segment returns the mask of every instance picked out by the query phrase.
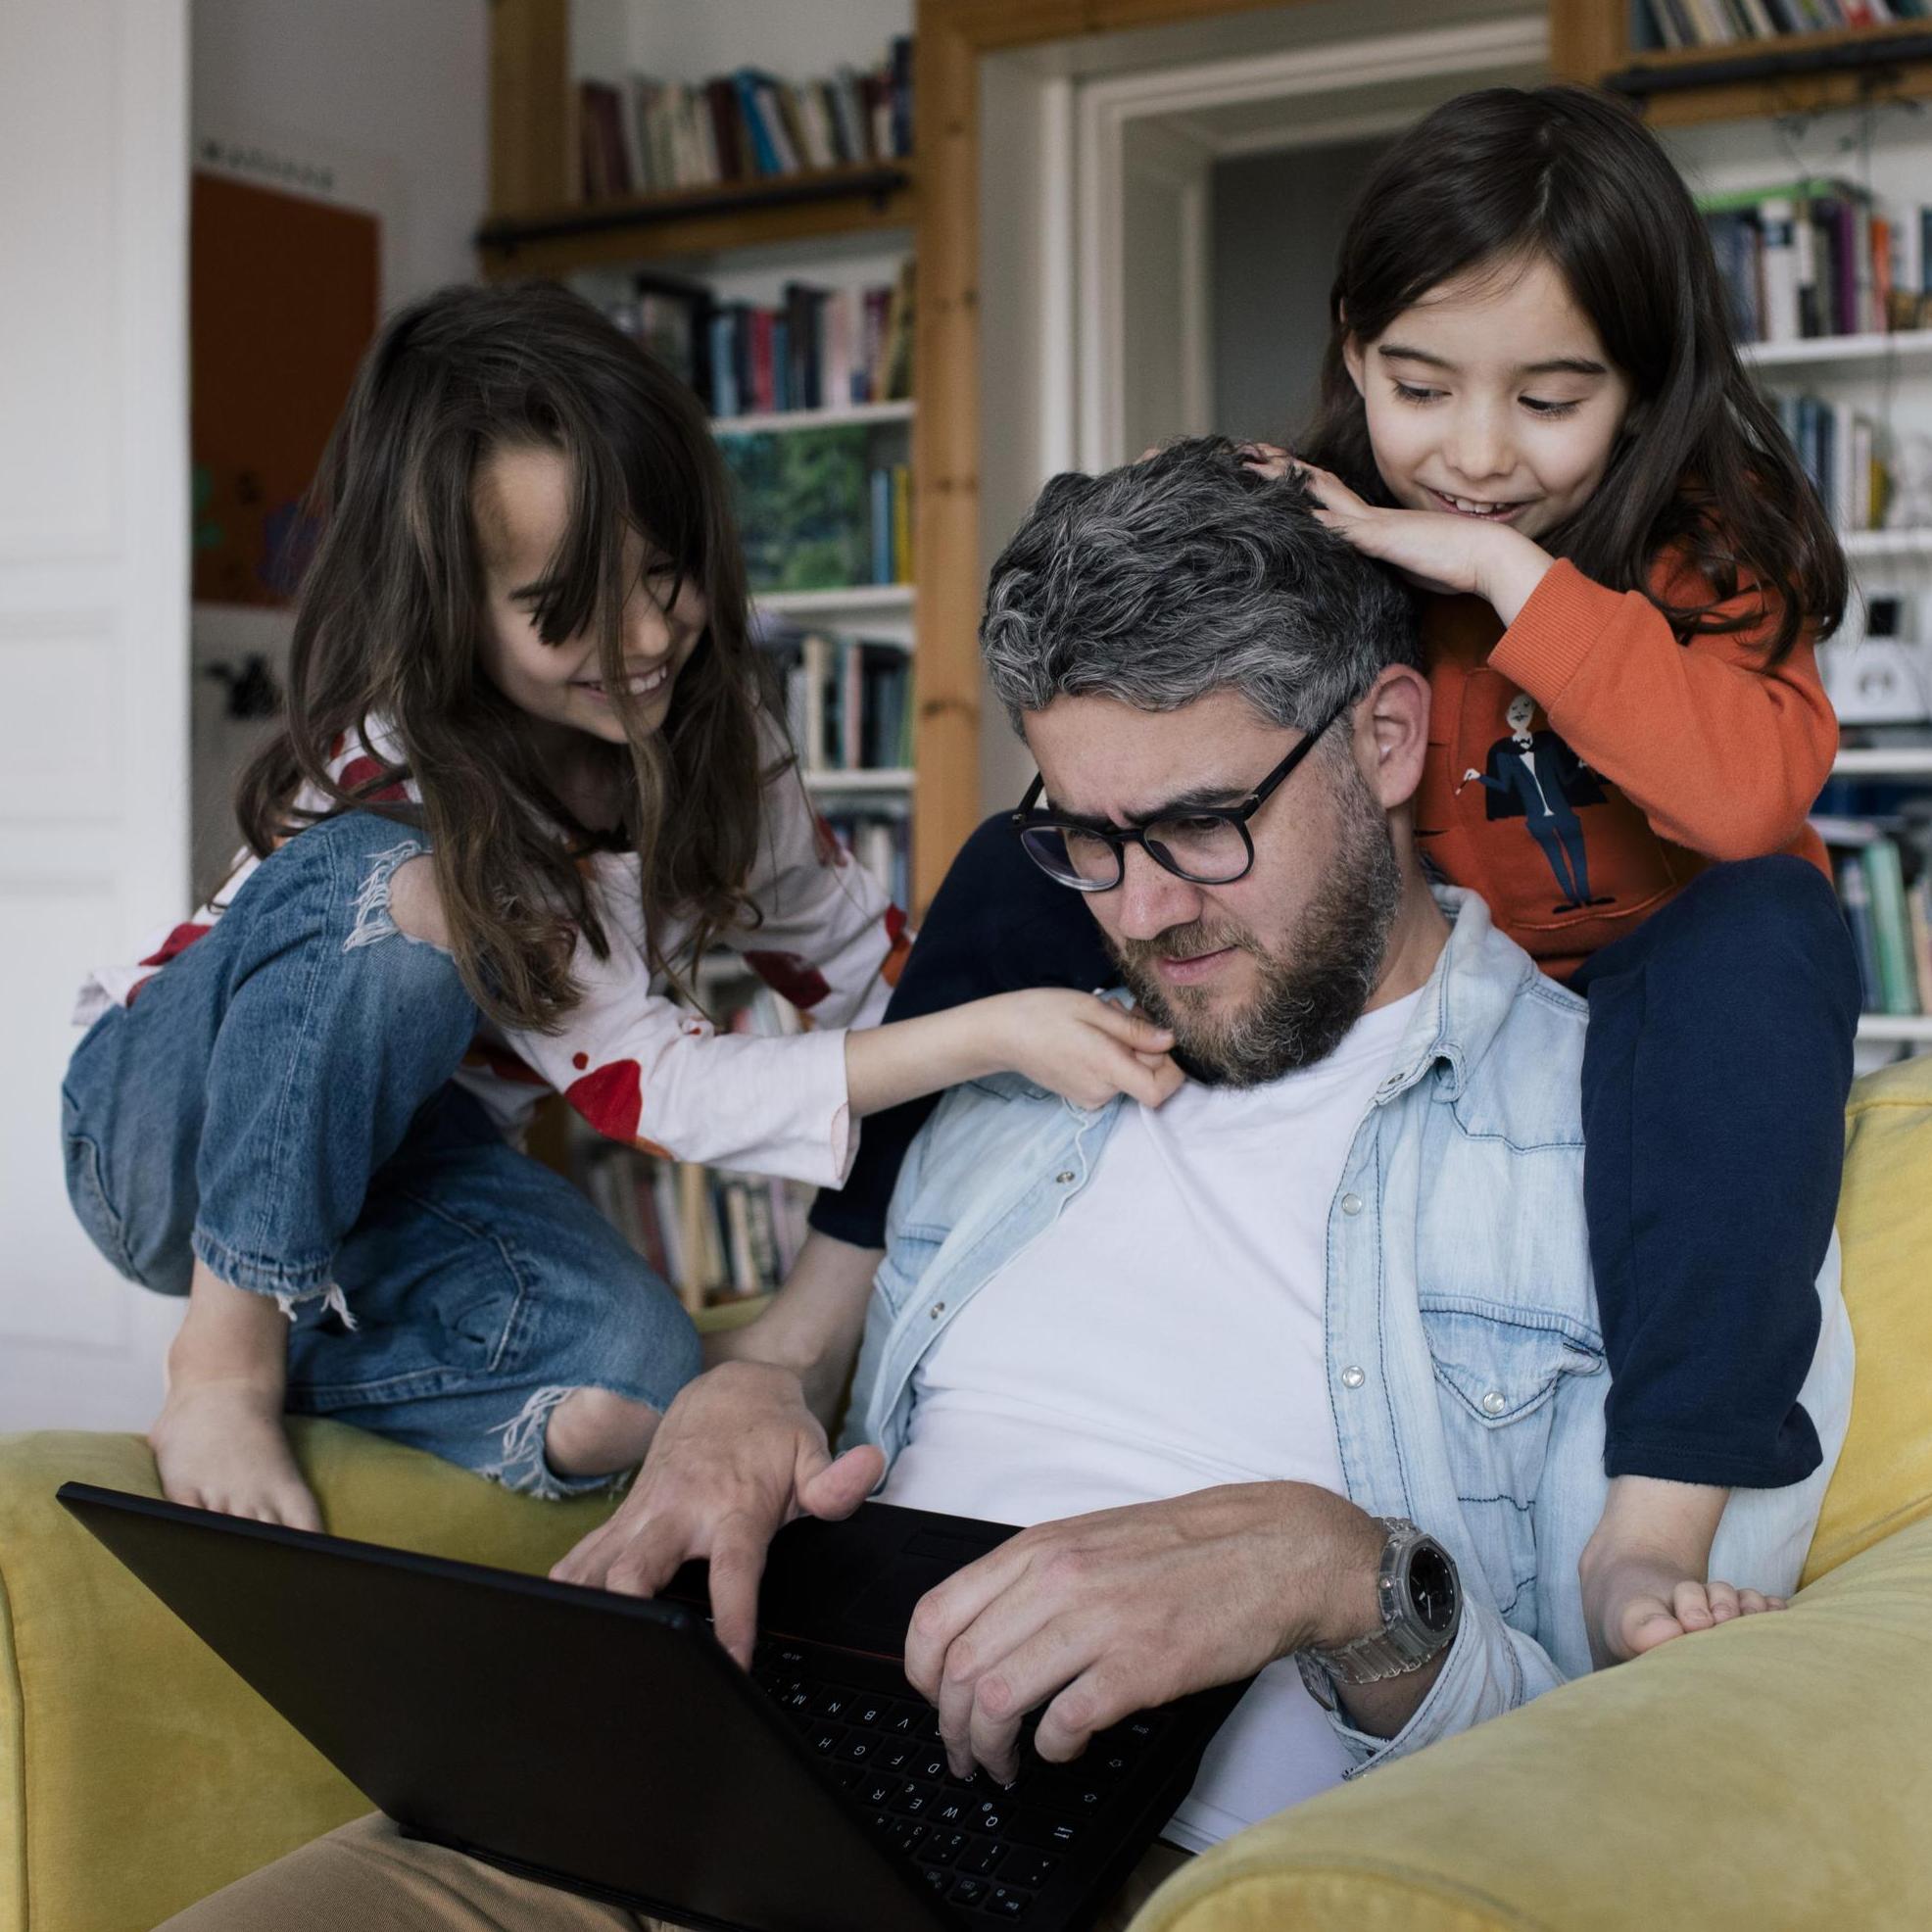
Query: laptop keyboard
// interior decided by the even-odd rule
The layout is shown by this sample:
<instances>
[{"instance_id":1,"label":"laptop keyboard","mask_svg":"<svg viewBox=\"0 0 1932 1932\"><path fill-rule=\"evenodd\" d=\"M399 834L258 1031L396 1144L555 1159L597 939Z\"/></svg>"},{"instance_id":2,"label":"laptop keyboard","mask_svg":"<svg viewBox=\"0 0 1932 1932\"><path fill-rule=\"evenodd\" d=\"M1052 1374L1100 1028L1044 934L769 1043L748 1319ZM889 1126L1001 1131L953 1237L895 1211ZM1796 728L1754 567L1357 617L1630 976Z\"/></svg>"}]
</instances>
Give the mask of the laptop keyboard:
<instances>
[{"instance_id":1,"label":"laptop keyboard","mask_svg":"<svg viewBox=\"0 0 1932 1932\"><path fill-rule=\"evenodd\" d=\"M1167 1720L1161 1712L1142 1714L1095 1736L1083 1756L1069 1765L1048 1764L1030 1752L1034 1716L1022 1727L1022 1772L1009 1788L980 1773L962 1780L949 1773L933 1708L914 1695L894 1696L836 1681L839 1655L768 1638L755 1649L753 1675L865 1813L873 1829L914 1860L931 1889L955 1908L999 1919L1022 1920L1068 1852L1082 1844Z\"/></svg>"}]
</instances>

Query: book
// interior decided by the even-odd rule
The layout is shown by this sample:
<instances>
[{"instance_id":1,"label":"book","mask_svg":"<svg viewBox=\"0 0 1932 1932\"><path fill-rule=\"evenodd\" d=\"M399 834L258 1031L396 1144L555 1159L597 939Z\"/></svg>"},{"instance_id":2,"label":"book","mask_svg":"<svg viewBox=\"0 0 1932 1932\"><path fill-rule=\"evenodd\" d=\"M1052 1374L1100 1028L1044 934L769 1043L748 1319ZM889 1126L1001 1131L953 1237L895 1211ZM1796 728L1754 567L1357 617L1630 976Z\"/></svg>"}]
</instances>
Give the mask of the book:
<instances>
[{"instance_id":1,"label":"book","mask_svg":"<svg viewBox=\"0 0 1932 1932\"><path fill-rule=\"evenodd\" d=\"M1864 1010L1876 1013L1885 1010L1866 874L1860 854L1853 854L1841 860L1836 869L1839 894L1850 930L1860 970Z\"/></svg>"},{"instance_id":2,"label":"book","mask_svg":"<svg viewBox=\"0 0 1932 1932\"><path fill-rule=\"evenodd\" d=\"M1861 858L1867 893L1872 942L1877 966L1880 1011L1893 1016L1916 1015L1921 1009L1912 954L1900 849L1891 838L1882 837L1865 845Z\"/></svg>"}]
</instances>

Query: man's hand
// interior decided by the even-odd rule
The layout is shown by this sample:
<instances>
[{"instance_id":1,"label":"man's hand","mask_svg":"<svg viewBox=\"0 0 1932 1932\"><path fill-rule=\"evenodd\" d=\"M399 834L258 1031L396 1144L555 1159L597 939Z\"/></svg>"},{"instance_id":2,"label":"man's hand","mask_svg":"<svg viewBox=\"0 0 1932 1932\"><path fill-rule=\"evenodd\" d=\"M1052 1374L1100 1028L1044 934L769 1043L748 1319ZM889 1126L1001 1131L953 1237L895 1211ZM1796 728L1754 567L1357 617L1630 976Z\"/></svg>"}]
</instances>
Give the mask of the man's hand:
<instances>
[{"instance_id":1,"label":"man's hand","mask_svg":"<svg viewBox=\"0 0 1932 1932\"><path fill-rule=\"evenodd\" d=\"M1018 1731L1025 1713L1045 1704L1034 1744L1042 1759L1064 1763L1084 1751L1091 1734L1140 1710L1251 1674L1290 1651L1312 1644L1335 1645L1379 1627L1375 1581L1385 1533L1374 1520L1339 1495L1306 1483L1273 1482L1214 1487L1168 1501L1110 1510L1028 1528L927 1594L914 1613L904 1655L907 1678L938 1707L940 1731L954 1772L963 1776L978 1763L1002 1781L1016 1775Z\"/></svg>"},{"instance_id":2,"label":"man's hand","mask_svg":"<svg viewBox=\"0 0 1932 1932\"><path fill-rule=\"evenodd\" d=\"M641 1596L653 1595L687 1559L707 1558L715 1636L740 1664L749 1667L755 1636L757 1594L769 1543L780 1527L802 1514L835 1520L851 1514L881 1478L885 1460L878 1448L864 1445L833 1460L823 1426L808 1409L798 1376L786 1369L748 1361L727 1362L690 1382L666 1410L636 1481L614 1515L553 1568L553 1578Z\"/></svg>"}]
</instances>

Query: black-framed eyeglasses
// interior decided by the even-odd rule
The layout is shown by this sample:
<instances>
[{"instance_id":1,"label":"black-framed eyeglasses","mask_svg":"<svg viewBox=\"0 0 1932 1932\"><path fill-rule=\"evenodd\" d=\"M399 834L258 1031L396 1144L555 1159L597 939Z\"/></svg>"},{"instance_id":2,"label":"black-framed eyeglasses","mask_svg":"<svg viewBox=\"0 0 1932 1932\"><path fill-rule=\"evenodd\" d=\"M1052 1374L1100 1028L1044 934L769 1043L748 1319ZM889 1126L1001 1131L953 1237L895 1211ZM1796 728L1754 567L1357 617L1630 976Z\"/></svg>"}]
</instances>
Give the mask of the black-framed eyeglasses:
<instances>
[{"instance_id":1,"label":"black-framed eyeglasses","mask_svg":"<svg viewBox=\"0 0 1932 1932\"><path fill-rule=\"evenodd\" d=\"M1242 801L1230 806L1207 806L1168 812L1122 827L1052 810L1035 809L1045 781L1038 775L1009 820L1029 856L1054 880L1082 893L1105 893L1118 887L1124 875L1126 846L1138 844L1157 864L1188 884L1227 886L1244 877L1255 860L1249 821L1287 779L1349 705L1345 702L1299 742Z\"/></svg>"}]
</instances>

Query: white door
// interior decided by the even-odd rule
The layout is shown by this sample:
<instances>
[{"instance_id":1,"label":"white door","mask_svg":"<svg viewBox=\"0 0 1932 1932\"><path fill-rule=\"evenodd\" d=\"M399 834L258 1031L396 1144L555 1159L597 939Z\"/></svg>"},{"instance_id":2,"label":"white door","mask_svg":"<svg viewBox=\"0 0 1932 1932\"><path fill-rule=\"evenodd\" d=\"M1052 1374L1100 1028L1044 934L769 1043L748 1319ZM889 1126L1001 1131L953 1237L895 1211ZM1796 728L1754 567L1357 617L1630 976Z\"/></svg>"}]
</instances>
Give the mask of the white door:
<instances>
[{"instance_id":1,"label":"white door","mask_svg":"<svg viewBox=\"0 0 1932 1932\"><path fill-rule=\"evenodd\" d=\"M186 196L187 170L186 0L9 0L0 10L0 711L7 738L0 778L0 1428L143 1426L159 1403L161 1353L180 1310L119 1279L83 1237L65 1200L58 1095L75 989L87 964L124 958L144 934L180 916L188 898Z\"/></svg>"}]
</instances>

